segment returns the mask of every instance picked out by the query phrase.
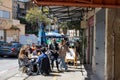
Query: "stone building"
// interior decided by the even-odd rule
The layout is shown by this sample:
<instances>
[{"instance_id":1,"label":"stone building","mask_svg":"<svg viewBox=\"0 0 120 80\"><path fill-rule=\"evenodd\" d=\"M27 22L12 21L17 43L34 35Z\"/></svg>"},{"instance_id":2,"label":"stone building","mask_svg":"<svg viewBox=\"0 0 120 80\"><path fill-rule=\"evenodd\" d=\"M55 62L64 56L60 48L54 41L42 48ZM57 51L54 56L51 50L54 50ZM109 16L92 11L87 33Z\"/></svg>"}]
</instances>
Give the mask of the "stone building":
<instances>
[{"instance_id":1,"label":"stone building","mask_svg":"<svg viewBox=\"0 0 120 80\"><path fill-rule=\"evenodd\" d=\"M0 8L0 40L9 42L12 41L19 41L19 37L20 33L22 34L26 34L25 33L24 29L26 28L23 28L25 26L19 23L19 25L23 26L21 27L19 27L19 26L14 23L16 23L14 19L13 21L13 0L0 0L0 5L1 3ZM19 28L19 30L14 29L13 28L11 32L11 28L13 25L17 27L15 28ZM22 30L24 32L21 33ZM17 35L14 34L18 33L17 34ZM20 29L22 28L23 30Z\"/></svg>"},{"instance_id":2,"label":"stone building","mask_svg":"<svg viewBox=\"0 0 120 80\"><path fill-rule=\"evenodd\" d=\"M85 36L83 36L87 38L87 47L85 48L86 52L84 52L85 58L84 58L87 64L91 64L92 68L93 71L97 79L98 80L119 80L120 78L120 71L119 67L120 65L119 61L120 59L119 50L120 32L120 17L119 12L120 14L120 10L119 8L115 9L105 8L97 8L92 11L89 11L89 12L85 14L84 19L85 19L82 23L81 27L83 28L85 32L84 31Z\"/></svg>"}]
</instances>

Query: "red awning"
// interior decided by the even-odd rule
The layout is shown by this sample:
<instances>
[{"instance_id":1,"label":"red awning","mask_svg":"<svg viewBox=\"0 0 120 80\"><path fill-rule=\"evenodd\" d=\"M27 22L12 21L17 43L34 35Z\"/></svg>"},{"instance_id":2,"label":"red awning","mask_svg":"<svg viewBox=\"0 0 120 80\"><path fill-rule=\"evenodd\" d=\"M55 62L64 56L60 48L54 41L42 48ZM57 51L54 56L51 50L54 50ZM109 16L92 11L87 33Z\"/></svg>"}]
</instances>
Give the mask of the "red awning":
<instances>
[{"instance_id":1,"label":"red awning","mask_svg":"<svg viewBox=\"0 0 120 80\"><path fill-rule=\"evenodd\" d=\"M100 7L113 8L120 8L120 0L32 0L39 6L43 5L50 6L73 6L86 7Z\"/></svg>"}]
</instances>

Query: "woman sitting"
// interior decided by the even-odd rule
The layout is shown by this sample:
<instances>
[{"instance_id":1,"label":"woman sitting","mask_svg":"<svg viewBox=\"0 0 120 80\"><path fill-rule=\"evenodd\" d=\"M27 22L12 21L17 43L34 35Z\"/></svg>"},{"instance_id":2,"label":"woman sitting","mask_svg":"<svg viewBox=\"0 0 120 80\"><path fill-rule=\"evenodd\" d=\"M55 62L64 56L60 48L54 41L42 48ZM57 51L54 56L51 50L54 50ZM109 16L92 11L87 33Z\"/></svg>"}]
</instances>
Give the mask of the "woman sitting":
<instances>
[{"instance_id":1,"label":"woman sitting","mask_svg":"<svg viewBox=\"0 0 120 80\"><path fill-rule=\"evenodd\" d=\"M29 57L28 59L28 51L27 53L28 49L28 46L23 46L20 51L18 59L19 61L20 68L21 68L23 73L25 73L29 75L32 75L34 73L38 73L37 64L36 65L35 60L31 60L33 59Z\"/></svg>"},{"instance_id":2,"label":"woman sitting","mask_svg":"<svg viewBox=\"0 0 120 80\"><path fill-rule=\"evenodd\" d=\"M28 53L26 52L27 48L27 46L23 46L20 51L18 58L19 63L19 67L23 69L22 70L23 73L26 72L26 67L29 63Z\"/></svg>"}]
</instances>

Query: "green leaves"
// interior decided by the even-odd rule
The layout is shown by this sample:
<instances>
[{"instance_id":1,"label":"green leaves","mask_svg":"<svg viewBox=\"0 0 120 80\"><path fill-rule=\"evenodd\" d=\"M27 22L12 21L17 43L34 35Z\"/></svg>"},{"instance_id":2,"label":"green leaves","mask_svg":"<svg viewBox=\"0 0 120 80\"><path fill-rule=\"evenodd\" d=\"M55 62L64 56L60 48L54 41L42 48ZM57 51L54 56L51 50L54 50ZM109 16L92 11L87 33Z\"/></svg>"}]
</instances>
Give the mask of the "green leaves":
<instances>
[{"instance_id":1,"label":"green leaves","mask_svg":"<svg viewBox=\"0 0 120 80\"><path fill-rule=\"evenodd\" d=\"M68 27L67 22L63 22L58 25L63 28L67 28Z\"/></svg>"},{"instance_id":2,"label":"green leaves","mask_svg":"<svg viewBox=\"0 0 120 80\"><path fill-rule=\"evenodd\" d=\"M48 18L47 17L44 12L44 15L41 10L37 7L33 7L35 8L31 8L31 9L27 11L26 18L27 21L33 24L36 23L41 22L50 23L50 19Z\"/></svg>"},{"instance_id":3,"label":"green leaves","mask_svg":"<svg viewBox=\"0 0 120 80\"><path fill-rule=\"evenodd\" d=\"M31 8L31 9L27 11L26 17L25 17L28 22L32 23L32 24L37 22L38 21L42 21L44 18L42 14L42 11L38 9L40 8L35 7L33 8Z\"/></svg>"},{"instance_id":4,"label":"green leaves","mask_svg":"<svg viewBox=\"0 0 120 80\"><path fill-rule=\"evenodd\" d=\"M78 20L76 21L72 21L68 22L68 25L69 29L74 29L79 30L80 28L80 21Z\"/></svg>"}]
</instances>

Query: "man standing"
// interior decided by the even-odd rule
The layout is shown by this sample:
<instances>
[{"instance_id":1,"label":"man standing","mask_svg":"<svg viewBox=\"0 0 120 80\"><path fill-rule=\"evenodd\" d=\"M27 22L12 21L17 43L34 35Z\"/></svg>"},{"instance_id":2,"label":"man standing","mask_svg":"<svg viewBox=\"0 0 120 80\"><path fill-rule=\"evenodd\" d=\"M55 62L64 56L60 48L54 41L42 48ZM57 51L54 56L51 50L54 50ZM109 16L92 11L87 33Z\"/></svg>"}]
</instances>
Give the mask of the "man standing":
<instances>
[{"instance_id":1,"label":"man standing","mask_svg":"<svg viewBox=\"0 0 120 80\"><path fill-rule=\"evenodd\" d=\"M52 70L54 66L54 61L56 61L56 66L58 71L59 71L58 60L58 56L59 56L58 52L59 48L58 44L55 39L52 39L52 43L50 44L49 48L51 52L50 57Z\"/></svg>"}]
</instances>

